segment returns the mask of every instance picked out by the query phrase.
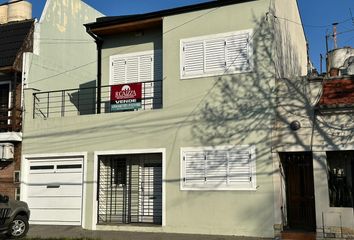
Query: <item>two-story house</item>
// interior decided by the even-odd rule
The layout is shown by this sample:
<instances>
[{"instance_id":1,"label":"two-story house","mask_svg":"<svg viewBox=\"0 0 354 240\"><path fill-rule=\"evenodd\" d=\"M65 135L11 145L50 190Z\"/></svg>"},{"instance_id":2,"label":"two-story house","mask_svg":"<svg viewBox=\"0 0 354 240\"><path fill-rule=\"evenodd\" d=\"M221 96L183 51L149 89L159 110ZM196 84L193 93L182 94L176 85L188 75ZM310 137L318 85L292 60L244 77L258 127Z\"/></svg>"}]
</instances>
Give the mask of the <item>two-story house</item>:
<instances>
[{"instance_id":1,"label":"two-story house","mask_svg":"<svg viewBox=\"0 0 354 240\"><path fill-rule=\"evenodd\" d=\"M0 5L0 192L7 195L11 198L19 199L20 187L20 170L21 156L22 134L22 75L23 53L32 51L34 25L34 21L31 17L31 3L24 1L23 2L9 3Z\"/></svg>"},{"instance_id":2,"label":"two-story house","mask_svg":"<svg viewBox=\"0 0 354 240\"><path fill-rule=\"evenodd\" d=\"M79 225L86 229L213 234L265 237L274 237L274 228L282 224L282 219L276 217L276 210L273 178L278 168L273 165L272 151L273 127L276 120L276 80L283 77L306 74L306 43L302 26L281 20L277 16L301 23L296 0L224 0L129 16L103 17L85 25L88 36L95 40L97 48L97 78L79 82L68 80L66 71L39 78L27 78L30 88L26 90L26 107L22 175L23 199L30 203L32 214L32 223L43 224ZM85 64L72 66L71 70L86 74L85 68L92 63L88 58Z\"/></svg>"}]
</instances>

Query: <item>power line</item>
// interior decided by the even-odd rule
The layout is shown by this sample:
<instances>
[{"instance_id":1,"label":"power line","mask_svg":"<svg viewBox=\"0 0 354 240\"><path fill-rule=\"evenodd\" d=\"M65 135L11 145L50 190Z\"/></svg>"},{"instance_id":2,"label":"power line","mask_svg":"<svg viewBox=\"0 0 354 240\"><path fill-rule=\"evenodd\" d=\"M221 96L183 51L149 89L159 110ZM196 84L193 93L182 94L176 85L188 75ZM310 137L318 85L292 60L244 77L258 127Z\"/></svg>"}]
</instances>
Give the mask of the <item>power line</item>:
<instances>
[{"instance_id":1,"label":"power line","mask_svg":"<svg viewBox=\"0 0 354 240\"><path fill-rule=\"evenodd\" d=\"M348 30L341 32L336 33L336 35L344 34L349 32L353 32L354 30L354 29L349 29L351 30ZM333 34L332 35L333 37Z\"/></svg>"},{"instance_id":2,"label":"power line","mask_svg":"<svg viewBox=\"0 0 354 240\"><path fill-rule=\"evenodd\" d=\"M271 15L276 19L278 19L290 22L295 24L300 25L304 27L321 28L325 28L333 26L331 25L333 24L321 25L314 25L306 24L294 21L286 18L280 17L275 15L270 12L268 12L267 15ZM352 20L352 18L347 18L349 19L345 19L339 22L338 23L338 24L342 24L344 23Z\"/></svg>"},{"instance_id":3,"label":"power line","mask_svg":"<svg viewBox=\"0 0 354 240\"><path fill-rule=\"evenodd\" d=\"M345 44L351 41L352 40L354 40L354 37L350 37L350 38L343 42L343 44Z\"/></svg>"},{"instance_id":4,"label":"power line","mask_svg":"<svg viewBox=\"0 0 354 240\"><path fill-rule=\"evenodd\" d=\"M46 80L51 78L59 76L67 73L81 68L97 62L97 60L90 62L74 68L72 69L67 70L63 72L50 76L39 79L32 82L29 82L29 84L31 84ZM177 26L167 30L166 32L162 33L163 36L168 33L180 27L204 16L210 13L215 11L221 7L216 7L218 8L212 9L212 10L195 17ZM114 53L113 54L115 55L121 53L122 49L121 51ZM110 55L103 58L101 59L104 59L109 58L112 54ZM128 49L132 47L134 46L129 46ZM126 49L125 49L123 50L128 50Z\"/></svg>"},{"instance_id":5,"label":"power line","mask_svg":"<svg viewBox=\"0 0 354 240\"><path fill-rule=\"evenodd\" d=\"M0 6L10 5L13 4L24 1L25 0L16 0L18 1L8 2L0 4Z\"/></svg>"}]
</instances>

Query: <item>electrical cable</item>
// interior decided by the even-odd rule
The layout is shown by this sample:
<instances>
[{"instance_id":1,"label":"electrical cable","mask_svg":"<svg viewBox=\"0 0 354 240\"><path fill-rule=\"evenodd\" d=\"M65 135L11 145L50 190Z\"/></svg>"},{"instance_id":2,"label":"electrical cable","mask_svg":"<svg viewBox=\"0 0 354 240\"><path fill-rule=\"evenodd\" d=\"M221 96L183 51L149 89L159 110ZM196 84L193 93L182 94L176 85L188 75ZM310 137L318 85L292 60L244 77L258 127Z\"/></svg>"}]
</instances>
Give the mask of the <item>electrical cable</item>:
<instances>
[{"instance_id":1,"label":"electrical cable","mask_svg":"<svg viewBox=\"0 0 354 240\"><path fill-rule=\"evenodd\" d=\"M97 60L94 61L90 62L89 62L80 66L76 67L72 69L69 69L63 72L51 76L45 77L28 83L31 84L39 82L55 77L62 75L75 70L80 69L80 67L84 67L97 62ZM166 32L162 33L163 36L168 33L180 27L184 26L184 25L202 17L220 8L221 7L215 7L217 8L213 9L212 10L195 17L194 18L183 23L177 26L167 30ZM110 57L111 55L115 55L120 53L124 50L120 50L119 52L116 52L107 56L102 58L102 59L106 59ZM125 51L134 46L131 46L126 49L124 49Z\"/></svg>"},{"instance_id":2,"label":"electrical cable","mask_svg":"<svg viewBox=\"0 0 354 240\"><path fill-rule=\"evenodd\" d=\"M333 24L321 25L314 25L306 24L294 21L286 18L280 17L275 15L270 12L268 12L268 14L273 16L276 19L280 19L286 21L303 26L304 27L321 28L325 28L333 26L331 25ZM339 22L338 23L338 24L342 24L344 23L352 20L352 18L347 18L349 19L345 19Z\"/></svg>"},{"instance_id":3,"label":"electrical cable","mask_svg":"<svg viewBox=\"0 0 354 240\"><path fill-rule=\"evenodd\" d=\"M18 1L8 2L0 4L0 6L10 5L13 4L24 1L25 0L16 0Z\"/></svg>"}]
</instances>

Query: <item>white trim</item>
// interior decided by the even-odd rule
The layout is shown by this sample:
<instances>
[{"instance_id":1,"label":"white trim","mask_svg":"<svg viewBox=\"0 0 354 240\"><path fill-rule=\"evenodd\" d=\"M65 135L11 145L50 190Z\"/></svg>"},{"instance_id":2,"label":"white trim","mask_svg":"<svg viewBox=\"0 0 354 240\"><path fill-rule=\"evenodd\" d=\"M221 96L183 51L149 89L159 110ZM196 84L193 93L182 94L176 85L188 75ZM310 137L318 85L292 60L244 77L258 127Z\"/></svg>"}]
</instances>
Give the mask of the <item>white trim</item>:
<instances>
[{"instance_id":1,"label":"white trim","mask_svg":"<svg viewBox=\"0 0 354 240\"><path fill-rule=\"evenodd\" d=\"M85 227L86 223L86 208L87 204L86 202L88 198L87 189L88 188L87 183L88 166L88 161L87 152L84 152L82 156L83 156L83 172L82 197L82 210L81 214L82 214L81 226L84 227Z\"/></svg>"},{"instance_id":2,"label":"white trim","mask_svg":"<svg viewBox=\"0 0 354 240\"><path fill-rule=\"evenodd\" d=\"M29 174L28 168L30 160L38 159L40 162L42 157L44 162L46 159L45 158L51 158L78 157L82 157L83 170L82 175L82 185L81 216L81 227L84 227L86 223L86 200L88 196L86 188L87 188L87 152L72 152L68 153L60 153L38 154L31 154L23 155L21 161L21 180L20 178L21 184L20 183L21 191L21 196L20 194L21 201L27 201L27 185Z\"/></svg>"},{"instance_id":3,"label":"white trim","mask_svg":"<svg viewBox=\"0 0 354 240\"><path fill-rule=\"evenodd\" d=\"M256 149L255 145L238 145L236 146L229 145L225 146L214 146L192 147L181 147L180 152L180 190L185 191L224 191L235 191L233 190L242 191L256 191L257 189L256 174L257 176L256 167ZM185 186L183 181L184 177L185 167L183 156L184 152L189 151L196 151L219 150L228 150L231 149L248 149L251 153L250 165L252 176L252 180L251 182L252 186L247 188L243 187L235 186L229 185L231 186L220 186L220 184L208 184L205 186Z\"/></svg>"},{"instance_id":4,"label":"white trim","mask_svg":"<svg viewBox=\"0 0 354 240\"><path fill-rule=\"evenodd\" d=\"M97 230L97 211L98 207L97 194L98 174L98 155L100 155L96 152L94 152L94 160L93 165L94 163L93 170L93 189L92 194L93 192L92 199L92 204L93 202L92 210L91 229L93 230Z\"/></svg>"},{"instance_id":5,"label":"white trim","mask_svg":"<svg viewBox=\"0 0 354 240\"><path fill-rule=\"evenodd\" d=\"M166 226L166 169L166 148L153 148L151 149L134 149L122 150L100 151L94 151L94 167L93 172L94 170L93 189L93 196L92 194L93 203L92 210L93 208L92 221L92 230L97 230L97 211L98 207L97 196L98 171L98 155L114 155L135 154L162 153L162 223L161 227Z\"/></svg>"},{"instance_id":6,"label":"white trim","mask_svg":"<svg viewBox=\"0 0 354 240\"><path fill-rule=\"evenodd\" d=\"M20 170L16 170L14 171L13 172L13 183L20 183L21 181L21 174ZM17 177L16 179L16 174L20 174L18 176L18 181L16 181Z\"/></svg>"},{"instance_id":7,"label":"white trim","mask_svg":"<svg viewBox=\"0 0 354 240\"><path fill-rule=\"evenodd\" d=\"M40 40L41 34L41 22L37 22L37 20L34 25L33 42L33 49L32 54L39 56L40 55L40 51L41 47L40 48L41 38ZM48 1L47 2L48 4Z\"/></svg>"},{"instance_id":8,"label":"white trim","mask_svg":"<svg viewBox=\"0 0 354 240\"><path fill-rule=\"evenodd\" d=\"M113 75L112 70L112 62L114 58L121 58L134 57L138 57L142 55L152 54L154 60L155 56L155 53L158 51L162 51L160 50L149 50L147 51L143 51L130 53L122 54L111 55L109 59L109 85L113 85L113 81L112 77ZM153 71L154 70L154 66L152 66ZM139 82L139 80L138 78L136 82ZM138 68L140 67L138 64Z\"/></svg>"},{"instance_id":9,"label":"white trim","mask_svg":"<svg viewBox=\"0 0 354 240\"><path fill-rule=\"evenodd\" d=\"M14 197L15 195L15 200L19 200L21 198L21 188L19 187L15 187L15 193ZM18 195L17 190L19 190L20 192ZM18 198L19 196L19 199Z\"/></svg>"},{"instance_id":10,"label":"white trim","mask_svg":"<svg viewBox=\"0 0 354 240\"><path fill-rule=\"evenodd\" d=\"M43 22L45 17L47 14L50 3L51 5L52 0L47 0L44 7L40 18L39 23L42 23Z\"/></svg>"},{"instance_id":11,"label":"white trim","mask_svg":"<svg viewBox=\"0 0 354 240\"><path fill-rule=\"evenodd\" d=\"M14 141L15 142L22 142L22 132L3 132L1 133L0 134L0 142Z\"/></svg>"},{"instance_id":12,"label":"white trim","mask_svg":"<svg viewBox=\"0 0 354 240\"><path fill-rule=\"evenodd\" d=\"M246 30L242 30L222 33L206 35L188 38L182 39L180 41L180 79L189 79L205 77L225 75L230 75L240 73L245 73L252 72L254 67L253 52L253 46L252 42L253 33L253 29L244 29ZM201 41L210 40L218 38L225 38L234 35L243 34L247 33L250 34L249 35L249 39L251 40L248 45L249 61L249 70L238 70L218 71L206 73L192 75L186 76L183 74L184 58L183 47L184 43L196 41ZM205 57L204 59L204 69L205 67ZM204 55L205 53L205 45L204 47ZM228 68L230 67L229 65Z\"/></svg>"}]
</instances>

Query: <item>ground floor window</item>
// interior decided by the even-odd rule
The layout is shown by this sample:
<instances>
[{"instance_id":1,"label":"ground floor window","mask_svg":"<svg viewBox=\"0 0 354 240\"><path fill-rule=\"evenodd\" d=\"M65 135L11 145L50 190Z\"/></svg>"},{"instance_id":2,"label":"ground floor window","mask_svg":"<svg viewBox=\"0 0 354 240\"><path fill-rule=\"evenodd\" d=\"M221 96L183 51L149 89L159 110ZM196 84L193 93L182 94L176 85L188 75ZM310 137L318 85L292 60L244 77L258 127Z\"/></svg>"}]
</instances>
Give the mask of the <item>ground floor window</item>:
<instances>
[{"instance_id":1,"label":"ground floor window","mask_svg":"<svg viewBox=\"0 0 354 240\"><path fill-rule=\"evenodd\" d=\"M330 207L353 207L353 190L354 180L353 176L354 170L354 151L327 151L328 179L329 196L330 202Z\"/></svg>"},{"instance_id":2,"label":"ground floor window","mask_svg":"<svg viewBox=\"0 0 354 240\"><path fill-rule=\"evenodd\" d=\"M155 153L149 154L112 155L99 156L98 191L98 224L120 224L139 223L162 224L162 154Z\"/></svg>"},{"instance_id":3,"label":"ground floor window","mask_svg":"<svg viewBox=\"0 0 354 240\"><path fill-rule=\"evenodd\" d=\"M181 148L182 165L181 170L182 179L181 190L256 190L256 167L255 146L228 146L206 147Z\"/></svg>"}]
</instances>

